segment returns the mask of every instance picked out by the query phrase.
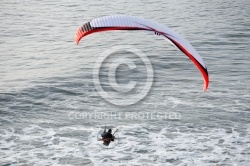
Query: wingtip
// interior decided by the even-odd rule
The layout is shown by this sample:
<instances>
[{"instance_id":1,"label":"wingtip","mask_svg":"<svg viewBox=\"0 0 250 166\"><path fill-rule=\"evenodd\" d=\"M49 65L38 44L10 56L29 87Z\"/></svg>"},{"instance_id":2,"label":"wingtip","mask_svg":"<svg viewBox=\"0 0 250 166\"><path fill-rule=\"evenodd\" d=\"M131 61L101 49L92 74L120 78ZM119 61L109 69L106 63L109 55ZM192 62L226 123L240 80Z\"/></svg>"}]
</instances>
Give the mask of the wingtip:
<instances>
[{"instance_id":1,"label":"wingtip","mask_svg":"<svg viewBox=\"0 0 250 166\"><path fill-rule=\"evenodd\" d=\"M206 92L208 88L209 82L208 77L207 80L204 81L203 93L204 92Z\"/></svg>"},{"instance_id":2,"label":"wingtip","mask_svg":"<svg viewBox=\"0 0 250 166\"><path fill-rule=\"evenodd\" d=\"M77 31L75 35L75 39L76 45L78 45L81 39L81 38L86 34L82 31L81 26Z\"/></svg>"}]
</instances>

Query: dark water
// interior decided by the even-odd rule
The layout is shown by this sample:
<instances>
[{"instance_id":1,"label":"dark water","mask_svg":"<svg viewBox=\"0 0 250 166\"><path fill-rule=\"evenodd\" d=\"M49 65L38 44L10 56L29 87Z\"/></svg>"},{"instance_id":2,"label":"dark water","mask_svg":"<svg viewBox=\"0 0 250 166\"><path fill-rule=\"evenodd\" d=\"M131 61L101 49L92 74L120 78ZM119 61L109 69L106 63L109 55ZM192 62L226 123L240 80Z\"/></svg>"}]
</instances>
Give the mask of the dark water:
<instances>
[{"instance_id":1,"label":"dark water","mask_svg":"<svg viewBox=\"0 0 250 166\"><path fill-rule=\"evenodd\" d=\"M106 164L119 165L153 165L248 165L250 156L250 73L250 24L249 20L250 10L250 2L246 0L238 1L197 1L120 1L115 3L108 1L89 2L83 1L25 1L2 1L0 8L0 45L0 165L81 165L85 164L94 165ZM97 58L103 51L118 45L129 45L142 51L151 61L154 71L154 78L152 87L146 97L136 104L128 106L117 106L104 100L97 92L92 79L94 65ZM166 25L185 36L198 51L207 65L210 77L210 84L208 90L203 94L202 87L203 81L200 74L189 59L174 47L159 37L140 32L115 32L101 33L88 36L77 46L74 42L74 36L78 27L84 23L94 18L113 14L131 14L155 20ZM104 125L118 129L120 139L118 144L112 150L104 150L96 140L99 130L103 129ZM142 65L141 71L128 71L125 65L118 70L125 73L120 74L119 81L124 83L132 77L140 83L145 79ZM115 113L115 117L102 117L103 113ZM109 91L111 88L104 76L103 81Z\"/></svg>"}]
</instances>

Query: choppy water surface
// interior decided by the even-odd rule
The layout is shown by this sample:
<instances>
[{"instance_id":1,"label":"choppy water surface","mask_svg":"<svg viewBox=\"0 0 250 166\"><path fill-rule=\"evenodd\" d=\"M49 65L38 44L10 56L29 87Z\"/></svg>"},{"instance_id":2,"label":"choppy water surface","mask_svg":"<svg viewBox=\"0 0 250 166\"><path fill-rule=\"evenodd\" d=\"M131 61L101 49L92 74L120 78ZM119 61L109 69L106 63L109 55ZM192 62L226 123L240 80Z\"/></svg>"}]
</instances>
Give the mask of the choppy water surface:
<instances>
[{"instance_id":1,"label":"choppy water surface","mask_svg":"<svg viewBox=\"0 0 250 166\"><path fill-rule=\"evenodd\" d=\"M83 1L11 1L3 0L0 7L0 45L0 165L81 165L85 164L94 165L106 164L121 165L153 165L248 165L250 156L250 85L250 45L250 24L249 20L250 10L250 4L248 0L236 1L231 0L213 1L148 1L120 1L115 3L108 1L89 2ZM153 85L147 97L135 105L123 107L110 104L100 97L96 90L92 80L92 73L94 64L98 56L105 50L111 47L124 44L132 46L143 51L151 61L154 71L154 80ZM94 18L113 14L128 14L140 16L158 21L168 26L186 37L199 52L208 67L211 82L207 92L202 92L203 81L200 74L189 59L174 47L159 37L141 32L113 32L91 35L85 38L78 46L73 41L77 27ZM96 140L97 133L105 126L118 128L119 144L111 150L106 150L99 146ZM136 72L126 73L126 66L120 70L125 76L119 76L120 84L133 77L139 82L145 79L142 72ZM101 117L102 113L116 113L115 117ZM132 113L141 113L135 118L131 118ZM107 89L111 88L106 84Z\"/></svg>"}]
</instances>

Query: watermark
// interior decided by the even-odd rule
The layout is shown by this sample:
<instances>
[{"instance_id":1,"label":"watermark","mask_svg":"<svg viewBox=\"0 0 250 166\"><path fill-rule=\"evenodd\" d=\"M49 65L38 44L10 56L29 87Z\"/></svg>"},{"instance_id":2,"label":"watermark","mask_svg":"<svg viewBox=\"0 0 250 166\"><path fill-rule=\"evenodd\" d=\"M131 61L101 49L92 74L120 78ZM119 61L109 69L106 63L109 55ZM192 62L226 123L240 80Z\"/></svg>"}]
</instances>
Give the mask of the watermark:
<instances>
[{"instance_id":1,"label":"watermark","mask_svg":"<svg viewBox=\"0 0 250 166\"><path fill-rule=\"evenodd\" d=\"M175 112L167 112L163 113L157 112L99 112L95 111L89 112L81 112L73 111L68 113L68 118L72 120L94 119L106 120L109 119L123 119L142 120L161 120L159 119L168 120L177 120L181 119L181 113Z\"/></svg>"},{"instance_id":2,"label":"watermark","mask_svg":"<svg viewBox=\"0 0 250 166\"><path fill-rule=\"evenodd\" d=\"M134 104L138 102L144 98L148 93L151 88L153 81L153 69L150 61L144 53L140 50L131 46L115 46L104 51L98 58L95 63L93 71L93 81L96 89L100 96L107 101L112 104L122 106L126 106ZM141 73L145 73L145 79L132 79L128 78L131 76L138 77L135 73L134 75L132 71L140 72ZM124 72L125 74L119 74L118 68L122 65L126 65L129 70ZM118 83L118 78L127 78L126 83ZM130 75L125 73L127 73L131 71ZM142 62L137 64L136 61ZM109 70L105 70L105 64L107 69ZM135 71L138 69L140 71ZM140 65L140 68L137 66ZM99 74L103 72L103 74ZM142 80L144 80L143 84Z\"/></svg>"}]
</instances>

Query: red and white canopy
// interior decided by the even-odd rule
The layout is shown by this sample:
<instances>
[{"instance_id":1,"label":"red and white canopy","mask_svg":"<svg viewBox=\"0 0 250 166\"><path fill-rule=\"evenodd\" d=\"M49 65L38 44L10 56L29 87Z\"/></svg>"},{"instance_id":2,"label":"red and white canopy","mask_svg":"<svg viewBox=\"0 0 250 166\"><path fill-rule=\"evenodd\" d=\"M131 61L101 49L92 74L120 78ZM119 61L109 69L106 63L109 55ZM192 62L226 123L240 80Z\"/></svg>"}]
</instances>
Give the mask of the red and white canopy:
<instances>
[{"instance_id":1,"label":"red and white canopy","mask_svg":"<svg viewBox=\"0 0 250 166\"><path fill-rule=\"evenodd\" d=\"M200 71L204 79L204 85L203 90L205 91L208 87L209 82L209 78L207 68L202 58L189 42L183 38L183 37L166 26L158 23L154 21L145 19L140 17L123 15L114 15L112 16L107 16L99 18L94 19L91 21L86 23L78 29L75 38L76 43L78 44L83 37L92 33L113 30L141 30L150 31L158 35L161 35L167 39L180 49L184 54L188 56L197 67Z\"/></svg>"}]
</instances>

